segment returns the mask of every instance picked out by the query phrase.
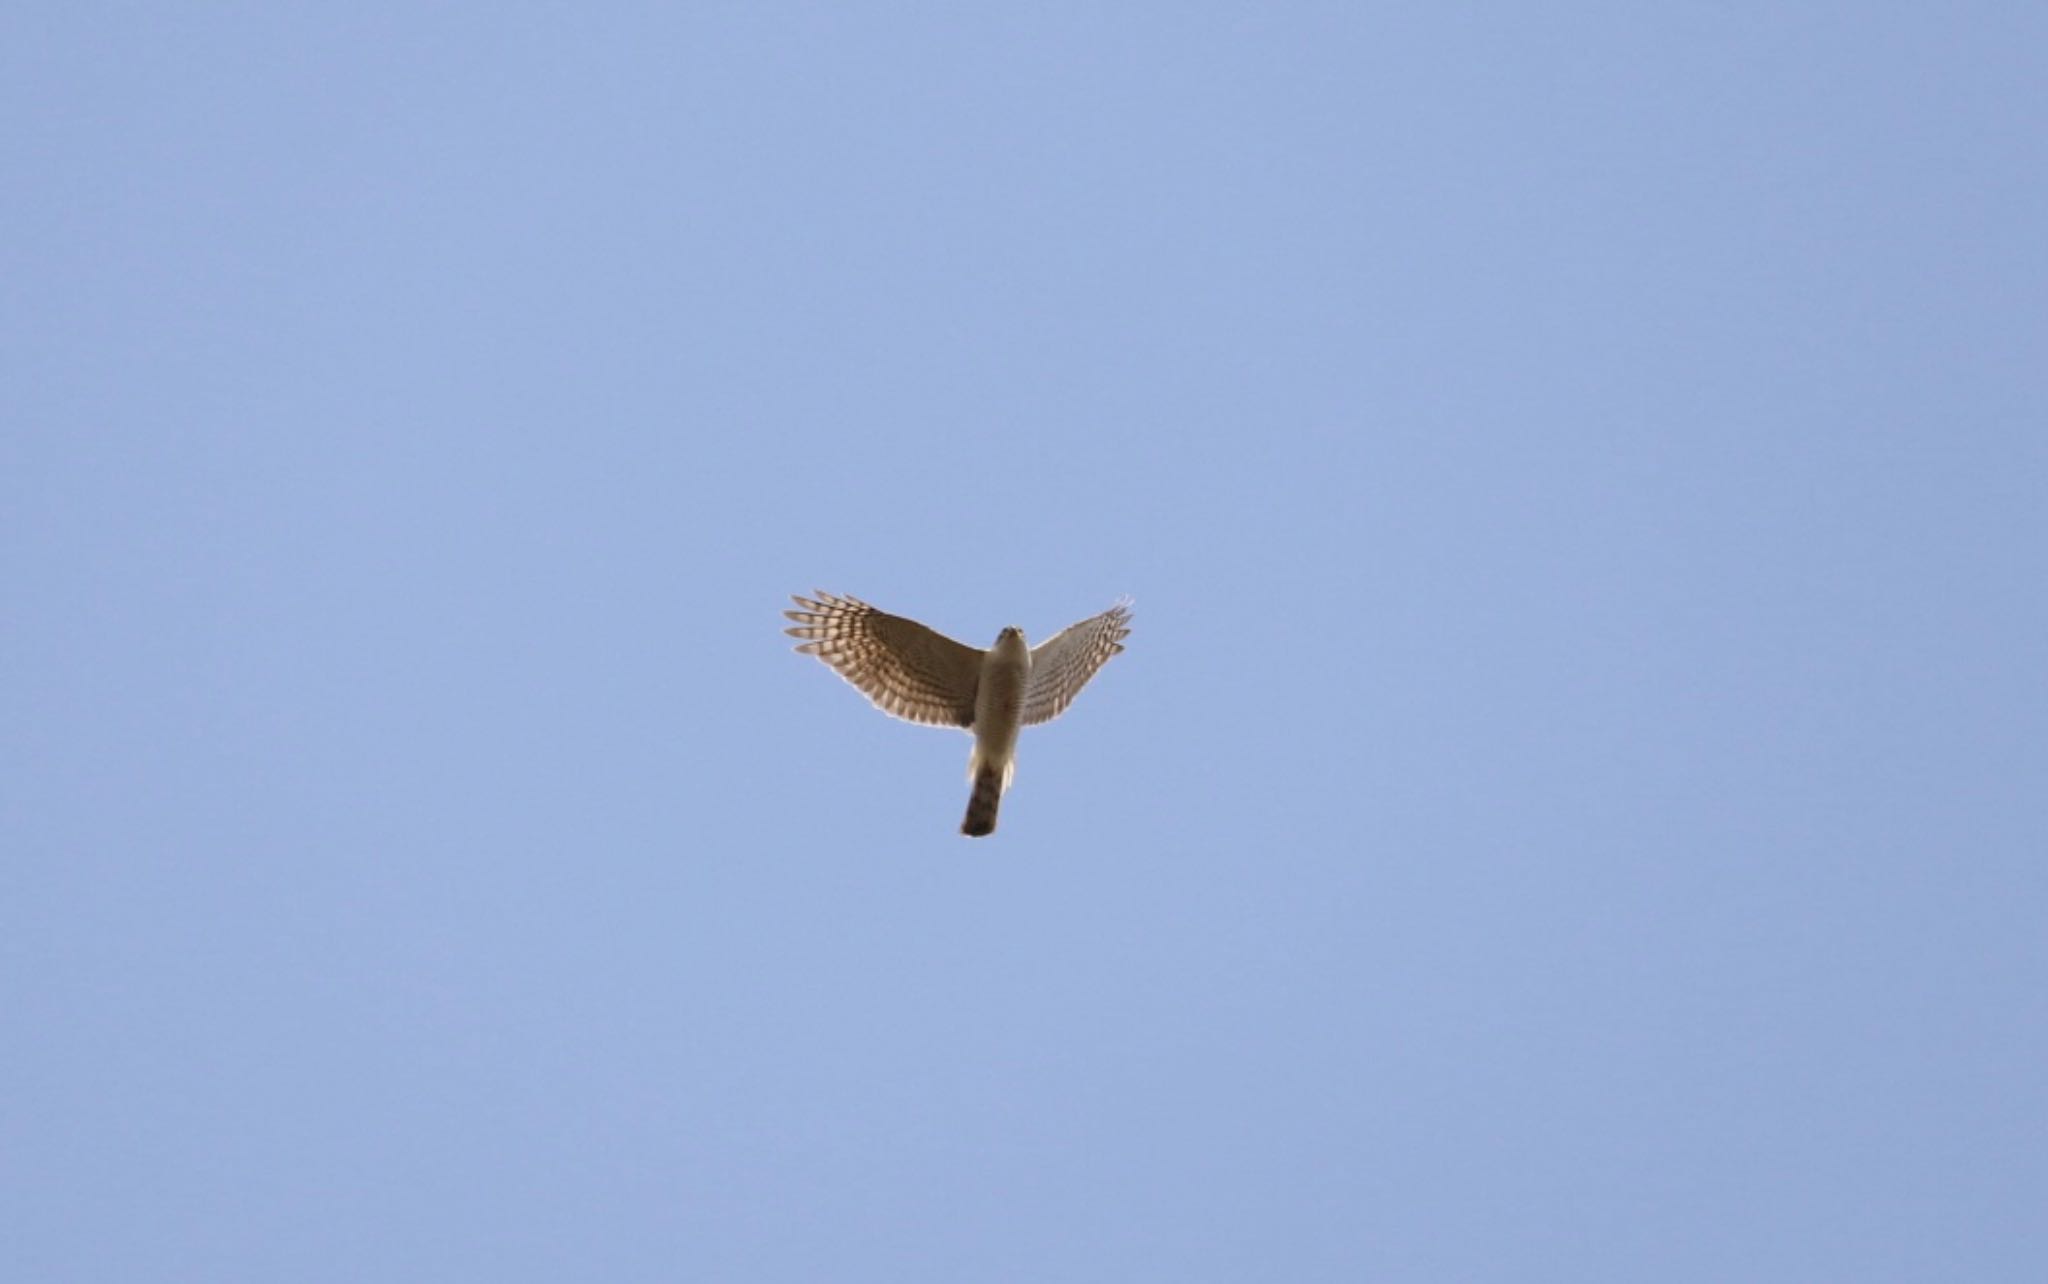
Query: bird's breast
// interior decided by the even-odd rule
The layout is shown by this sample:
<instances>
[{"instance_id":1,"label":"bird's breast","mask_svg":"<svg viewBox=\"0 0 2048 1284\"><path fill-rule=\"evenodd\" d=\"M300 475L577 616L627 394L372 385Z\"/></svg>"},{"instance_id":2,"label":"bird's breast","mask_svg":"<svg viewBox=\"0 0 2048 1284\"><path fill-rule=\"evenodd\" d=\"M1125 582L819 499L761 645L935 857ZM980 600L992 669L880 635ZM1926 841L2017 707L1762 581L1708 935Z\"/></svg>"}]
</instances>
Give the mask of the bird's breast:
<instances>
[{"instance_id":1,"label":"bird's breast","mask_svg":"<svg viewBox=\"0 0 2048 1284\"><path fill-rule=\"evenodd\" d=\"M976 699L976 738L992 746L1005 746L1013 742L1019 725L1024 692L1029 670L1029 654L1016 655L1005 654L1006 648L999 647L989 653L984 663Z\"/></svg>"}]
</instances>

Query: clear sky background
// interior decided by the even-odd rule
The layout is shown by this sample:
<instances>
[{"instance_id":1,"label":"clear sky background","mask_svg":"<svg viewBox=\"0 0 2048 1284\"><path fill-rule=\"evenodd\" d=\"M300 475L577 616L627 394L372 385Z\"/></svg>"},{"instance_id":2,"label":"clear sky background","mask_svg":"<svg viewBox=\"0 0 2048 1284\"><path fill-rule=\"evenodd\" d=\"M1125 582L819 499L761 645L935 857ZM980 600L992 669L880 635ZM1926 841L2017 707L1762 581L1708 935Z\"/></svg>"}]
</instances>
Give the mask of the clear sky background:
<instances>
[{"instance_id":1,"label":"clear sky background","mask_svg":"<svg viewBox=\"0 0 2048 1284\"><path fill-rule=\"evenodd\" d=\"M9 5L0 19L0 607L0 1275L15 1281L703 1280L2030 1281L2048 1271L2048 113L2048 11L2037 5L450 5ZM967 737L888 720L779 633L789 592L854 593L980 646L1010 623L1037 637L1134 594L1135 634L1064 719L1028 734L998 835L961 839Z\"/></svg>"}]
</instances>

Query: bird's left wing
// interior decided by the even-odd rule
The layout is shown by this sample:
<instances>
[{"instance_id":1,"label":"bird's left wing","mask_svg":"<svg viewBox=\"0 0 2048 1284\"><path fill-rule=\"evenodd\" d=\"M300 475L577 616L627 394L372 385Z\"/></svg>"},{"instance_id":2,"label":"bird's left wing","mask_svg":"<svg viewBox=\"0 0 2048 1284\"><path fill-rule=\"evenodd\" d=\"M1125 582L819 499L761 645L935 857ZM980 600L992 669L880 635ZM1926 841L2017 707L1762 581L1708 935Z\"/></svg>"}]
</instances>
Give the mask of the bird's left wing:
<instances>
[{"instance_id":1,"label":"bird's left wing","mask_svg":"<svg viewBox=\"0 0 2048 1284\"><path fill-rule=\"evenodd\" d=\"M1031 650L1032 661L1021 712L1023 725L1035 725L1051 720L1067 708L1078 692L1110 658L1124 650L1121 640L1129 634L1129 599L1124 599L1104 613L1071 626Z\"/></svg>"}]
</instances>

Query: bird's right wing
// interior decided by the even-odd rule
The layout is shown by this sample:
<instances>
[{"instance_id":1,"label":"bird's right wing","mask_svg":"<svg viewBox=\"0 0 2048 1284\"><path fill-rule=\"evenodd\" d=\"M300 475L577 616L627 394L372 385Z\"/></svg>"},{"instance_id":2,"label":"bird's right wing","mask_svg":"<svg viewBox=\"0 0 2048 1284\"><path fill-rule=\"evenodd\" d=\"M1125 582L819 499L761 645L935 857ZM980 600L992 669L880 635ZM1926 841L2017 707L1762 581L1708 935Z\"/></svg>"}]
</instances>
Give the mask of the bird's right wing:
<instances>
[{"instance_id":1,"label":"bird's right wing","mask_svg":"<svg viewBox=\"0 0 2048 1284\"><path fill-rule=\"evenodd\" d=\"M920 724L970 727L984 654L909 619L886 614L859 599L817 592L815 598L792 596L802 610L784 611L798 625L785 631L805 641L794 649L819 657L888 714Z\"/></svg>"}]
</instances>

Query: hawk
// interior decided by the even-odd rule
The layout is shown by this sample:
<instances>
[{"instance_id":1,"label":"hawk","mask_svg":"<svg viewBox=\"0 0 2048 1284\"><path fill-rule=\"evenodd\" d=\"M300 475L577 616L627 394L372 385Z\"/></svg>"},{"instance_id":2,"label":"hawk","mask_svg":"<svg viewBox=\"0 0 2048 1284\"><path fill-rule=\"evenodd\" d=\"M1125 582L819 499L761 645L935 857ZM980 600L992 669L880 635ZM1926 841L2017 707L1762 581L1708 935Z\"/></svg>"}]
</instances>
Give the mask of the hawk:
<instances>
[{"instance_id":1,"label":"hawk","mask_svg":"<svg viewBox=\"0 0 2048 1284\"><path fill-rule=\"evenodd\" d=\"M1109 659L1122 651L1130 620L1129 599L1121 600L1108 611L1067 628L1031 649L1016 626L1002 629L993 647L985 651L966 646L908 618L886 614L860 599L817 591L815 597L792 596L801 609L784 612L796 624L785 632L804 641L794 649L820 658L888 714L913 722L969 729L976 739L967 766L972 789L961 833L978 838L994 832L1000 799L1012 776L1019 728L1049 721L1067 708L1078 692Z\"/></svg>"}]
</instances>

